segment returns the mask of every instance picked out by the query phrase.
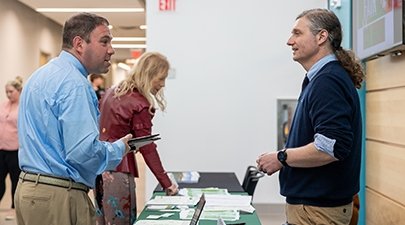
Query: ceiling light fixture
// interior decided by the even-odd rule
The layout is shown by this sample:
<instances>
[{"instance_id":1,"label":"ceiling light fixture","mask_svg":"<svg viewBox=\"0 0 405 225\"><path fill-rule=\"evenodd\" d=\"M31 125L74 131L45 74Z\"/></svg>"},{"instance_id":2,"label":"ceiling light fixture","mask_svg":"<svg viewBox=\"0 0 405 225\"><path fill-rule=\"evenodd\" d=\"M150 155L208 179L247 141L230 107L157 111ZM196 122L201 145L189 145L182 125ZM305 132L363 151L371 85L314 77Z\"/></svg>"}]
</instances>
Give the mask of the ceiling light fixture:
<instances>
[{"instance_id":1,"label":"ceiling light fixture","mask_svg":"<svg viewBox=\"0 0 405 225\"><path fill-rule=\"evenodd\" d=\"M115 42L119 42L132 41L136 42L137 41L146 41L146 37L113 37L112 41Z\"/></svg>"},{"instance_id":2,"label":"ceiling light fixture","mask_svg":"<svg viewBox=\"0 0 405 225\"><path fill-rule=\"evenodd\" d=\"M147 47L146 44L112 44L112 47L115 48L121 48L136 49L145 49Z\"/></svg>"},{"instance_id":3,"label":"ceiling light fixture","mask_svg":"<svg viewBox=\"0 0 405 225\"><path fill-rule=\"evenodd\" d=\"M144 8L37 8L36 10L37 12L48 13L54 13L73 12L99 12L97 13L103 12L107 13L110 12L114 13L121 12L129 12L127 13L134 12L143 12L145 11Z\"/></svg>"},{"instance_id":4,"label":"ceiling light fixture","mask_svg":"<svg viewBox=\"0 0 405 225\"><path fill-rule=\"evenodd\" d=\"M122 69L128 71L132 68L128 65L124 63L120 62L119 62L117 66Z\"/></svg>"},{"instance_id":5,"label":"ceiling light fixture","mask_svg":"<svg viewBox=\"0 0 405 225\"><path fill-rule=\"evenodd\" d=\"M137 63L137 59L136 59L130 58L132 59L126 59L125 62L127 65L129 64L133 64L132 65Z\"/></svg>"}]
</instances>

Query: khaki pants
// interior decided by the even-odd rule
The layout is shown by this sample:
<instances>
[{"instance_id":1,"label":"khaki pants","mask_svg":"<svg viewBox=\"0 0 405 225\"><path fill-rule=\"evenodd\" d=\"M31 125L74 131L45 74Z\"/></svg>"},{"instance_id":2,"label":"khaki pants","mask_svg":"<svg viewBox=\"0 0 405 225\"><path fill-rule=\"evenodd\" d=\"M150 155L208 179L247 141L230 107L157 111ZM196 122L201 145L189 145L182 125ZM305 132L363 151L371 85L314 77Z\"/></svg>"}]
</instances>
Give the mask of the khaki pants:
<instances>
[{"instance_id":1,"label":"khaki pants","mask_svg":"<svg viewBox=\"0 0 405 225\"><path fill-rule=\"evenodd\" d=\"M298 205L286 204L286 212L287 220L288 224L297 225L349 225L352 215L353 202L343 206L335 207L320 207L304 205Z\"/></svg>"},{"instance_id":2,"label":"khaki pants","mask_svg":"<svg viewBox=\"0 0 405 225\"><path fill-rule=\"evenodd\" d=\"M95 210L93 205L86 192L80 190L63 188L50 185L38 184L33 182L25 181L23 183L20 178L15 195L15 202L17 223L20 225L91 225L95 224Z\"/></svg>"}]
</instances>

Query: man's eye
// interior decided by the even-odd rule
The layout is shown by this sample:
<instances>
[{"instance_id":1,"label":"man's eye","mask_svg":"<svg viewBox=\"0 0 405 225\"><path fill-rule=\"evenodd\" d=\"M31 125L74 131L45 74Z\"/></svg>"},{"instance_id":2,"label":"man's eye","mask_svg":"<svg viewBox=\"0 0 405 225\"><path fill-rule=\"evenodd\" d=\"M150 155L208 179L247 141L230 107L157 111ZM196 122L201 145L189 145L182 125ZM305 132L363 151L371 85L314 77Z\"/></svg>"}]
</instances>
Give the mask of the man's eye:
<instances>
[{"instance_id":1,"label":"man's eye","mask_svg":"<svg viewBox=\"0 0 405 225\"><path fill-rule=\"evenodd\" d=\"M102 39L100 42L105 45L107 45L110 41L106 39Z\"/></svg>"}]
</instances>

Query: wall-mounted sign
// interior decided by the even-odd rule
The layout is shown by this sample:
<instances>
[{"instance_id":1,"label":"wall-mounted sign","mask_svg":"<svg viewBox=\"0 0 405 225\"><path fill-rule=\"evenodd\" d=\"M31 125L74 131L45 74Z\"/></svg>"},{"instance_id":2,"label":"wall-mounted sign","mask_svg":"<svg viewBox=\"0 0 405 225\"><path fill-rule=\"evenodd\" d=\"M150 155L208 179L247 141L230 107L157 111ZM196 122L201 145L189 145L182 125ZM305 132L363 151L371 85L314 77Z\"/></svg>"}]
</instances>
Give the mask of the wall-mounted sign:
<instances>
[{"instance_id":1,"label":"wall-mounted sign","mask_svg":"<svg viewBox=\"0 0 405 225\"><path fill-rule=\"evenodd\" d=\"M175 11L176 0L159 0L159 10L162 11Z\"/></svg>"}]
</instances>

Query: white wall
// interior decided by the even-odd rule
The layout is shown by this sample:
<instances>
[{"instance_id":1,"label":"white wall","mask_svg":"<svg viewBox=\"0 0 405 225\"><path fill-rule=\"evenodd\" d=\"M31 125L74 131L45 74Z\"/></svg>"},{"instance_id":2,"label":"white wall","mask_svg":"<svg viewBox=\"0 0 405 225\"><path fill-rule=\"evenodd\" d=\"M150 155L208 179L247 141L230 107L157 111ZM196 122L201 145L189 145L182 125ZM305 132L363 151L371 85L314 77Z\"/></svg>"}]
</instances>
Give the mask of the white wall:
<instances>
[{"instance_id":1,"label":"white wall","mask_svg":"<svg viewBox=\"0 0 405 225\"><path fill-rule=\"evenodd\" d=\"M291 0L278 1L260 0L251 1L239 0L206 0L202 1L176 0L176 12L159 12L157 0L147 0L148 51L159 51L166 55L176 72L175 78L167 80L165 93L168 101L167 113L158 113L154 120L154 132L161 134L162 138L157 144L166 170L228 171L235 172L241 182L247 165L256 165L255 161L262 152L277 150L276 102L277 98L294 98L299 94L300 84L305 72L300 65L291 59L291 49L286 44L297 15L305 9L328 6L325 0L307 0L303 1ZM254 199L254 203L281 203L285 200L279 195L278 174L263 178L258 183ZM149 171L147 177L147 200L157 182Z\"/></svg>"},{"instance_id":2,"label":"white wall","mask_svg":"<svg viewBox=\"0 0 405 225\"><path fill-rule=\"evenodd\" d=\"M19 2L15 0L0 0L0 41L1 45L0 72L0 102L4 101L6 97L4 89L6 83L11 80L14 80L16 76L22 76L25 83L29 76L39 65L39 61L40 51L48 54L52 57L56 56L59 52L61 48L61 35L62 27L54 22L48 19Z\"/></svg>"},{"instance_id":3,"label":"white wall","mask_svg":"<svg viewBox=\"0 0 405 225\"><path fill-rule=\"evenodd\" d=\"M161 156L167 170L227 171L236 173L241 181L247 165L255 165L256 157L263 152L276 150L276 98L294 98L298 95L300 83L304 73L300 65L292 61L290 48L285 45L296 16L304 9L319 7L326 7L326 0L307 0L303 1L291 0L278 1L260 0L249 1L239 0L176 0L176 12L158 12L158 1L147 0L148 48L166 54L176 72L175 78L167 80L166 94L168 106L166 114L158 113L154 121L154 130L164 138L158 143ZM4 84L19 75L25 79L38 67L40 50L55 57L61 49L61 26L44 17L15 0L0 0L0 41L2 48L0 63L0 101L5 100ZM255 195L254 203L280 203L284 200L279 194L277 174L260 180ZM155 178L149 173L147 177L147 200L156 184Z\"/></svg>"}]
</instances>

